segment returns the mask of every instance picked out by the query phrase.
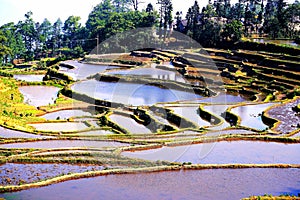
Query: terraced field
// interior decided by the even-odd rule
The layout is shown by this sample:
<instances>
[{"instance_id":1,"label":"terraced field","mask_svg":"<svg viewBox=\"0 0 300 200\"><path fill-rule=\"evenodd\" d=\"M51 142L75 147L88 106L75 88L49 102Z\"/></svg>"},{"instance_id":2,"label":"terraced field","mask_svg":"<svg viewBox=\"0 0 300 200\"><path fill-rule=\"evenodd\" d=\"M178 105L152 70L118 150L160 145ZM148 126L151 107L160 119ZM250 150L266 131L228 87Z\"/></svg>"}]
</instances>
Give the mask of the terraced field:
<instances>
[{"instance_id":1,"label":"terraced field","mask_svg":"<svg viewBox=\"0 0 300 200\"><path fill-rule=\"evenodd\" d=\"M299 49L292 54L281 54L269 52L246 50L195 49L186 51L172 50L156 50L134 51L129 54L121 54L112 59L123 60L121 64L114 62L106 62L103 56L87 56L85 60L63 62L50 68L42 81L37 77L14 76L16 80L2 76L0 84L0 92L7 102L1 102L0 139L0 172L1 176L0 197L8 197L14 194L26 195L26 191L17 193L6 193L37 187L45 186L73 179L85 182L83 178L113 174L134 173L152 172L184 170L184 173L194 173L188 169L195 169L197 173L206 173L207 169L221 173L228 167L234 173L240 173L242 167L250 174L265 169L277 168L278 173L286 174L286 170L293 170L299 175L300 162L298 158L300 138L300 117L299 113L300 97L300 82ZM289 191L284 186L254 195L262 195L268 191L278 193L279 189L295 195L300 184L294 183L295 190ZM13 126L12 120L22 120L17 125ZM9 85L14 93L5 90ZM14 74L14 70L9 69L9 73ZM31 105L26 112L21 108L27 108ZM31 175L32 170L38 175ZM47 86L33 86L38 84Z\"/></svg>"}]
</instances>

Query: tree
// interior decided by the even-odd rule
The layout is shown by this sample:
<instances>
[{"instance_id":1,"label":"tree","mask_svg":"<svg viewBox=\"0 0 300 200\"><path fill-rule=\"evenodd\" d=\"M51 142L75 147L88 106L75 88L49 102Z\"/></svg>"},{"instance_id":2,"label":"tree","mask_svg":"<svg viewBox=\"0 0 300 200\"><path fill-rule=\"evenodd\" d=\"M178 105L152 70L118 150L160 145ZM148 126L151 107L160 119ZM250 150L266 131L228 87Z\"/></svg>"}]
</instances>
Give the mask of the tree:
<instances>
[{"instance_id":1,"label":"tree","mask_svg":"<svg viewBox=\"0 0 300 200\"><path fill-rule=\"evenodd\" d=\"M223 31L221 34L221 35L225 41L229 41L233 43L239 41L241 39L242 35L242 23L236 20L233 20L229 23L225 24L225 28L224 26Z\"/></svg>"},{"instance_id":2,"label":"tree","mask_svg":"<svg viewBox=\"0 0 300 200\"><path fill-rule=\"evenodd\" d=\"M284 16L286 16L287 28L286 36L290 38L294 38L298 35L297 34L299 35L299 32L298 32L296 27L300 25L300 20L299 22L300 16L300 5L299 1L294 1L296 2L288 6L284 13Z\"/></svg>"},{"instance_id":3,"label":"tree","mask_svg":"<svg viewBox=\"0 0 300 200\"><path fill-rule=\"evenodd\" d=\"M154 9L153 5L150 3L149 3L146 8L145 12L142 12L145 14L143 21L144 21L142 26L140 27L151 27L156 25L157 23L158 14Z\"/></svg>"},{"instance_id":4,"label":"tree","mask_svg":"<svg viewBox=\"0 0 300 200\"><path fill-rule=\"evenodd\" d=\"M2 64L4 60L3 60L6 56L7 55L11 53L11 49L7 46L6 47L5 43L7 40L7 39L2 31L0 29L0 54L1 64Z\"/></svg>"},{"instance_id":5,"label":"tree","mask_svg":"<svg viewBox=\"0 0 300 200\"><path fill-rule=\"evenodd\" d=\"M212 4L209 4L205 7L203 7L202 12L202 14L203 18L208 19L212 17L218 16L217 15L217 14L215 10L214 9Z\"/></svg>"},{"instance_id":6,"label":"tree","mask_svg":"<svg viewBox=\"0 0 300 200\"><path fill-rule=\"evenodd\" d=\"M25 59L28 60L33 60L34 56L34 42L36 38L36 33L35 24L32 18L33 13L30 11L25 14L25 20L24 22L20 21L17 26L18 26L18 34L19 32L22 36L25 46L26 50Z\"/></svg>"},{"instance_id":7,"label":"tree","mask_svg":"<svg viewBox=\"0 0 300 200\"><path fill-rule=\"evenodd\" d=\"M49 43L51 39L51 35L52 25L49 21L48 19L44 19L43 23L42 24L36 23L36 31L37 35L36 46L36 53L42 51L42 52L47 51L50 46Z\"/></svg>"},{"instance_id":8,"label":"tree","mask_svg":"<svg viewBox=\"0 0 300 200\"><path fill-rule=\"evenodd\" d=\"M112 4L115 8L117 13L118 12L128 12L130 9L130 5L131 7L132 1L130 0L112 0Z\"/></svg>"},{"instance_id":9,"label":"tree","mask_svg":"<svg viewBox=\"0 0 300 200\"><path fill-rule=\"evenodd\" d=\"M185 31L182 23L182 12L177 11L175 16L176 24L174 29L177 31L184 33L183 32Z\"/></svg>"},{"instance_id":10,"label":"tree","mask_svg":"<svg viewBox=\"0 0 300 200\"><path fill-rule=\"evenodd\" d=\"M63 24L59 17L56 22L53 24L51 32L51 39L50 48L52 48L53 56L55 52L55 50L56 50L60 48L61 48L63 35L62 34L62 30Z\"/></svg>"},{"instance_id":11,"label":"tree","mask_svg":"<svg viewBox=\"0 0 300 200\"><path fill-rule=\"evenodd\" d=\"M7 40L3 40L1 44L10 48L11 49L10 53L5 55L4 58L4 62L6 63L11 61L16 58L24 58L26 50L25 47L22 36L18 31L17 33L17 26L13 23L9 23L0 27L0 30L3 34L6 39Z\"/></svg>"},{"instance_id":12,"label":"tree","mask_svg":"<svg viewBox=\"0 0 300 200\"><path fill-rule=\"evenodd\" d=\"M214 21L210 19L205 19L203 24L199 32L199 36L197 41L203 46L205 47L209 47L216 46L221 40L221 34L220 36L221 30L221 25L216 21Z\"/></svg>"},{"instance_id":13,"label":"tree","mask_svg":"<svg viewBox=\"0 0 300 200\"><path fill-rule=\"evenodd\" d=\"M140 4L139 0L131 0L134 10L137 11L138 9L138 5Z\"/></svg>"},{"instance_id":14,"label":"tree","mask_svg":"<svg viewBox=\"0 0 300 200\"><path fill-rule=\"evenodd\" d=\"M193 6L190 8L189 9L186 17L187 21L187 25L188 35L192 37L194 39L196 39L198 29L200 20L200 11L199 6L197 1L195 1Z\"/></svg>"},{"instance_id":15,"label":"tree","mask_svg":"<svg viewBox=\"0 0 300 200\"><path fill-rule=\"evenodd\" d=\"M289 31L288 22L288 18L286 14L286 7L287 3L283 0L276 0L272 1L268 0L268 1L265 8L265 13L264 18L265 16L264 29L265 33L267 33L273 38L283 37L287 36Z\"/></svg>"},{"instance_id":16,"label":"tree","mask_svg":"<svg viewBox=\"0 0 300 200\"><path fill-rule=\"evenodd\" d=\"M65 22L63 27L64 35L64 41L69 45L66 45L70 48L72 48L77 45L75 45L73 40L80 39L80 38L76 36L78 36L78 32L79 32L81 28L81 24L79 22L81 18L78 16L70 16Z\"/></svg>"},{"instance_id":17,"label":"tree","mask_svg":"<svg viewBox=\"0 0 300 200\"><path fill-rule=\"evenodd\" d=\"M97 5L89 15L86 25L87 30L89 34L89 38L97 38L95 37L99 36L99 42L103 41L106 39L104 31L106 31L104 29L108 19L109 19L112 14L116 11L114 7L111 3L110 0L104 0L104 1Z\"/></svg>"},{"instance_id":18,"label":"tree","mask_svg":"<svg viewBox=\"0 0 300 200\"><path fill-rule=\"evenodd\" d=\"M170 0L158 0L157 4L161 5L160 6L159 12L160 14L160 23L159 28L160 26L159 35L161 39L162 35L164 36L164 41L167 35L167 29L171 29L172 27L172 23L173 19L172 14L173 8L172 1ZM162 31L163 29L163 33Z\"/></svg>"}]
</instances>

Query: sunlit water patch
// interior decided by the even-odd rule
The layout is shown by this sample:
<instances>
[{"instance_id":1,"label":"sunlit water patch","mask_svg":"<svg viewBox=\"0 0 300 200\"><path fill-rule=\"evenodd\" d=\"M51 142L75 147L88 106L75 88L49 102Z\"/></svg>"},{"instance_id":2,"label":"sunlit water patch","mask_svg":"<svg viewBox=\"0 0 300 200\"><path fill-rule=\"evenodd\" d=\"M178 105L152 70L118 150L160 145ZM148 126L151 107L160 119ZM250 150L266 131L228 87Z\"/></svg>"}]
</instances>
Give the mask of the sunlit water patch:
<instances>
[{"instance_id":1,"label":"sunlit water patch","mask_svg":"<svg viewBox=\"0 0 300 200\"><path fill-rule=\"evenodd\" d=\"M226 141L221 142L209 143L171 147L165 146L161 148L142 151L128 152L123 152L122 155L137 158L156 161L157 160L162 160L184 162L191 162L195 164L227 164L232 163L255 164L285 163L288 164L300 164L300 158L298 155L300 151L300 144L287 144L271 142L247 141L234 141L230 142Z\"/></svg>"},{"instance_id":2,"label":"sunlit water patch","mask_svg":"<svg viewBox=\"0 0 300 200\"><path fill-rule=\"evenodd\" d=\"M85 165L80 165L58 164L23 164L7 163L0 166L0 185L18 185L23 184L30 183L51 178L62 175L65 175L71 173L80 173L88 171L102 170L104 168L103 166Z\"/></svg>"},{"instance_id":3,"label":"sunlit water patch","mask_svg":"<svg viewBox=\"0 0 300 200\"><path fill-rule=\"evenodd\" d=\"M203 97L194 93L176 90L165 89L150 85L132 83L118 82L106 82L93 80L89 80L76 83L71 87L72 90L78 93L84 94L97 99L112 101L113 102L136 106L141 105L152 105L159 102L172 102L182 100L186 100L199 98Z\"/></svg>"},{"instance_id":4,"label":"sunlit water patch","mask_svg":"<svg viewBox=\"0 0 300 200\"><path fill-rule=\"evenodd\" d=\"M57 132L70 132L81 131L89 128L85 123L75 122L61 122L59 123L47 123L29 124L30 125L37 129L36 130L40 131Z\"/></svg>"},{"instance_id":5,"label":"sunlit water patch","mask_svg":"<svg viewBox=\"0 0 300 200\"><path fill-rule=\"evenodd\" d=\"M41 117L46 119L49 120L63 119L67 119L73 117L90 116L92 116L93 115L89 112L88 112L81 110L77 110L73 109L75 110L65 110L49 113L42 116Z\"/></svg>"},{"instance_id":6,"label":"sunlit water patch","mask_svg":"<svg viewBox=\"0 0 300 200\"><path fill-rule=\"evenodd\" d=\"M108 117L112 120L112 121L116 123L122 127L123 127L131 133L134 134L138 134L151 133L151 132L148 128L141 124L139 124L133 119L128 116L128 117L116 114L113 114Z\"/></svg>"},{"instance_id":7,"label":"sunlit water patch","mask_svg":"<svg viewBox=\"0 0 300 200\"><path fill-rule=\"evenodd\" d=\"M5 138L46 138L51 136L44 136L32 134L19 131L7 129L3 127L0 126L0 137Z\"/></svg>"},{"instance_id":8,"label":"sunlit water patch","mask_svg":"<svg viewBox=\"0 0 300 200\"><path fill-rule=\"evenodd\" d=\"M0 145L0 148L31 148L44 149L63 148L82 147L92 148L112 147L127 146L129 145L125 143L115 142L96 141L82 140L52 140L50 141L42 141L32 142L18 143L4 144Z\"/></svg>"},{"instance_id":9,"label":"sunlit water patch","mask_svg":"<svg viewBox=\"0 0 300 200\"><path fill-rule=\"evenodd\" d=\"M36 107L41 106L50 105L48 104L53 104L57 97L57 96L59 89L60 88L49 86L23 86L18 88L23 95L24 97L24 102L30 105L32 105Z\"/></svg>"},{"instance_id":10,"label":"sunlit water patch","mask_svg":"<svg viewBox=\"0 0 300 200\"><path fill-rule=\"evenodd\" d=\"M91 178L68 181L40 188L35 188L13 193L0 194L0 196L8 199L12 197L17 200L24 199L31 199L52 200L54 196L56 200L74 199L72 200L91 199L105 199L116 200L139 199L151 200L156 199L188 199L192 200L205 199L240 199L254 195L262 195L266 194L279 195L288 193L297 196L300 191L300 184L299 180L300 174L300 169L270 169L251 168L247 169L219 169L197 170L167 171L169 172L115 175L103 176Z\"/></svg>"},{"instance_id":11,"label":"sunlit water patch","mask_svg":"<svg viewBox=\"0 0 300 200\"><path fill-rule=\"evenodd\" d=\"M263 130L269 127L263 123L261 118L263 111L264 111L269 107L276 104L272 103L268 103L266 104L248 105L236 107L236 108L231 109L231 112L235 114L241 118L241 126L243 126L253 128L259 130Z\"/></svg>"},{"instance_id":12,"label":"sunlit water patch","mask_svg":"<svg viewBox=\"0 0 300 200\"><path fill-rule=\"evenodd\" d=\"M29 82L42 82L45 75L14 75L13 77L17 80L19 80Z\"/></svg>"},{"instance_id":13,"label":"sunlit water patch","mask_svg":"<svg viewBox=\"0 0 300 200\"><path fill-rule=\"evenodd\" d=\"M155 79L165 80L169 80L179 82L185 83L188 82L184 79L182 75L175 71L171 71L159 69L151 68L136 68L138 69L126 70L120 70L116 71L108 72L105 74L113 75L132 76L137 76Z\"/></svg>"},{"instance_id":14,"label":"sunlit water patch","mask_svg":"<svg viewBox=\"0 0 300 200\"><path fill-rule=\"evenodd\" d=\"M92 75L103 72L109 69L113 69L118 68L120 67L110 66L99 65L93 64L89 64L81 63L77 61L66 61L63 63L69 64L73 66L75 66L75 68L71 69L64 67L60 67L59 71L71 77L75 80L83 80Z\"/></svg>"}]
</instances>

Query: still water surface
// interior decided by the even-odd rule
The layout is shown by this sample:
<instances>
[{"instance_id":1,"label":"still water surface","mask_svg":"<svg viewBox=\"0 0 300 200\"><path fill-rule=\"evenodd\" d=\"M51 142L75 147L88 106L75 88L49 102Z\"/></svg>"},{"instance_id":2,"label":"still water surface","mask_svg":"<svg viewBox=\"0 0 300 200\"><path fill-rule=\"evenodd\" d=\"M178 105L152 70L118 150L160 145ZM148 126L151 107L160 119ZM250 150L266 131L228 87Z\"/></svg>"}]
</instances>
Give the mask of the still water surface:
<instances>
[{"instance_id":1,"label":"still water surface","mask_svg":"<svg viewBox=\"0 0 300 200\"><path fill-rule=\"evenodd\" d=\"M254 169L220 169L176 171L168 172L114 175L102 176L93 178L74 180L39 188L35 188L13 193L0 194L0 196L8 199L23 200L31 199L48 200L56 199L57 200L67 200L65 199L80 200L84 199L89 200L101 199L118 200L138 200L142 199L146 200L161 199L167 200L172 199L190 200L209 199L228 199L235 200L254 195L262 195L266 194L278 195L287 193L297 195L300 191L300 169Z\"/></svg>"}]
</instances>

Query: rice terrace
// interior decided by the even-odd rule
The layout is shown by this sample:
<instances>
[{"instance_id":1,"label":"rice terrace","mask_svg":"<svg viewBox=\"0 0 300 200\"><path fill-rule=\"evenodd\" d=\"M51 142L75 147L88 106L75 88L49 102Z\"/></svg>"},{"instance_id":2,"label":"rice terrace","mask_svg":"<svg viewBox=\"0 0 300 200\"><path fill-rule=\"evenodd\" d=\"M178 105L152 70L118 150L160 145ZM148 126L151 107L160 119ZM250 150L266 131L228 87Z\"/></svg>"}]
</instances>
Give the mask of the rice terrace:
<instances>
[{"instance_id":1,"label":"rice terrace","mask_svg":"<svg viewBox=\"0 0 300 200\"><path fill-rule=\"evenodd\" d=\"M80 16L70 16L63 22L59 19L52 24L47 18L41 23L35 21L33 12L26 13L23 21L2 24L0 30L0 199L182 199L300 199L300 35L300 3L280 0L236 1L192 1L188 11L177 12L180 1L163 0L142 2L138 1L103 0L98 2L88 16L86 23L82 26Z\"/></svg>"}]
</instances>

